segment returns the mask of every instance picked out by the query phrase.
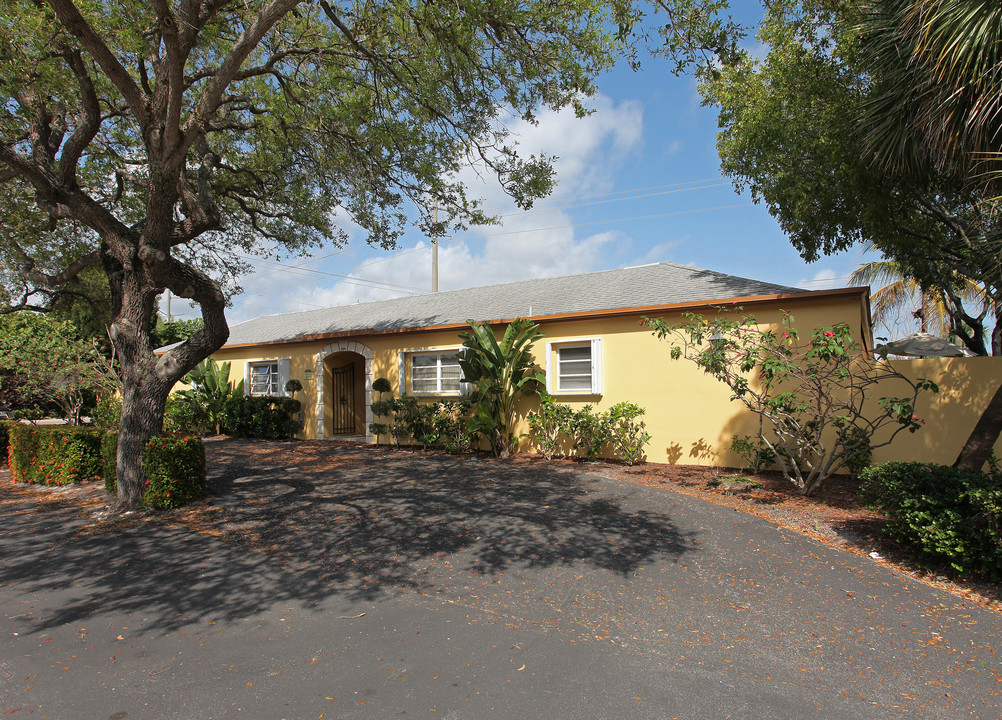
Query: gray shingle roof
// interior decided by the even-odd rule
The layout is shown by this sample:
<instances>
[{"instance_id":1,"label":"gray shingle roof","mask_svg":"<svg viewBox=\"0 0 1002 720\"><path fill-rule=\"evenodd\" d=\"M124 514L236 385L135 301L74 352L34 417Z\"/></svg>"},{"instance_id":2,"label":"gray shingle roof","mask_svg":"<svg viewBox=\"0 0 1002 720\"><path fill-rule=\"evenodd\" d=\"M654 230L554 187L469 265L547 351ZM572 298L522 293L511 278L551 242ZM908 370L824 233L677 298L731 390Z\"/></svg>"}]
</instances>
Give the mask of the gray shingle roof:
<instances>
[{"instance_id":1,"label":"gray shingle roof","mask_svg":"<svg viewBox=\"0 0 1002 720\"><path fill-rule=\"evenodd\" d=\"M529 280L321 309L259 317L233 326L226 346L297 340L309 336L349 332L395 330L465 323L469 319L492 321L522 317L555 315L716 300L783 293L803 293L803 289L767 283L669 262L568 276Z\"/></svg>"}]
</instances>

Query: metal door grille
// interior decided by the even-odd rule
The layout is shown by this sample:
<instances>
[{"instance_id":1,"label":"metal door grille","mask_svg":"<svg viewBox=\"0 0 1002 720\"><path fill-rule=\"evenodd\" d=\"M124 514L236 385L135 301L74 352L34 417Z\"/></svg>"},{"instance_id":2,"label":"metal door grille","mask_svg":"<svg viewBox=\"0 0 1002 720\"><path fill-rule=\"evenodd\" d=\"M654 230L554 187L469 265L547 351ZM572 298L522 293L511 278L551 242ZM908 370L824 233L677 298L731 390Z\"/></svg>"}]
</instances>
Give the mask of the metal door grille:
<instances>
[{"instance_id":1,"label":"metal door grille","mask_svg":"<svg viewBox=\"0 0 1002 720\"><path fill-rule=\"evenodd\" d=\"M350 365L339 368L333 368L332 373L332 389L334 434L355 434L354 383L354 366Z\"/></svg>"}]
</instances>

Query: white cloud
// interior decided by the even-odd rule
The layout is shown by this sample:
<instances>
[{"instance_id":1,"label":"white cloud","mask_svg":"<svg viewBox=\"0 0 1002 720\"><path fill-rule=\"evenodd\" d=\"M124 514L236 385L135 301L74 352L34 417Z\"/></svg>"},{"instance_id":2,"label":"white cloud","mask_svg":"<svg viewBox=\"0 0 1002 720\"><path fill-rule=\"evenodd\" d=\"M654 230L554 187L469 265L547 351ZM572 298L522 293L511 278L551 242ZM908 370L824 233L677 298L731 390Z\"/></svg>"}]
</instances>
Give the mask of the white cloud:
<instances>
[{"instance_id":1,"label":"white cloud","mask_svg":"<svg viewBox=\"0 0 1002 720\"><path fill-rule=\"evenodd\" d=\"M502 214L502 225L474 228L441 241L439 260L439 288L445 290L531 278L580 273L609 266L609 258L624 254L631 245L630 238L619 232L582 233L574 229L575 215L569 205L582 198L610 191L617 173L643 146L643 107L636 101L615 102L600 94L589 103L596 112L584 118L576 118L572 110L541 112L535 124L513 119L509 126L522 154L542 153L558 156L555 166L558 182L555 192L527 214L512 208L512 202L496 183L486 183L472 167L459 175L470 187L470 195L484 197L487 209ZM377 256L350 270L341 269L345 263L323 265L325 270L349 274L350 280L340 281L318 277L301 279L302 285L284 293L278 287L294 285L298 280L289 274L260 275L245 283L248 293L228 315L234 323L261 315L385 299L419 290L430 291L431 261L430 240L411 240L388 259Z\"/></svg>"},{"instance_id":2,"label":"white cloud","mask_svg":"<svg viewBox=\"0 0 1002 720\"><path fill-rule=\"evenodd\" d=\"M661 262L669 259L672 251L682 246L691 239L691 235L687 234L680 237L653 246L643 257L636 260L634 264L644 264L648 263Z\"/></svg>"},{"instance_id":3,"label":"white cloud","mask_svg":"<svg viewBox=\"0 0 1002 720\"><path fill-rule=\"evenodd\" d=\"M817 272L811 279L801 279L794 285L797 287L811 290L840 288L845 286L844 278L840 277L837 271L827 268Z\"/></svg>"}]
</instances>

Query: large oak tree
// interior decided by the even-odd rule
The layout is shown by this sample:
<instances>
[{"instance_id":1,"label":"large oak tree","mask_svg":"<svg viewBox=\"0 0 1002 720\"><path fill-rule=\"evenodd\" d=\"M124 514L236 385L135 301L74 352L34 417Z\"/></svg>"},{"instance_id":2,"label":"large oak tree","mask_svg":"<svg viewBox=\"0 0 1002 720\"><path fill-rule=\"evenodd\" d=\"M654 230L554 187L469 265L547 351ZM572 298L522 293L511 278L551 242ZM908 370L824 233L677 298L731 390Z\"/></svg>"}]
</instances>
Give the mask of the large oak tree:
<instances>
[{"instance_id":1,"label":"large oak tree","mask_svg":"<svg viewBox=\"0 0 1002 720\"><path fill-rule=\"evenodd\" d=\"M118 506L126 509L139 503L143 479L139 456L146 441L160 432L165 400L174 383L227 340L225 285L234 266L233 251L292 252L347 239L336 220L343 217L362 228L370 242L390 247L413 215L419 227L432 231L431 202L456 222L487 220L454 177L457 170L475 161L494 175L523 206L552 186L549 158L521 158L504 130L503 117L531 117L536 108L574 105L594 90L592 78L614 60L618 31L629 24L629 8L596 0L460 0L446 3L423 0L152 0L147 4L110 0L9 0L0 7L0 79L5 101L0 113L0 160L3 298L10 308L47 309L90 268L100 267L107 277L112 300L111 336L121 362L123 410L119 447ZM166 289L198 304L205 327L168 352L156 355L151 338L157 296Z\"/></svg>"}]
</instances>

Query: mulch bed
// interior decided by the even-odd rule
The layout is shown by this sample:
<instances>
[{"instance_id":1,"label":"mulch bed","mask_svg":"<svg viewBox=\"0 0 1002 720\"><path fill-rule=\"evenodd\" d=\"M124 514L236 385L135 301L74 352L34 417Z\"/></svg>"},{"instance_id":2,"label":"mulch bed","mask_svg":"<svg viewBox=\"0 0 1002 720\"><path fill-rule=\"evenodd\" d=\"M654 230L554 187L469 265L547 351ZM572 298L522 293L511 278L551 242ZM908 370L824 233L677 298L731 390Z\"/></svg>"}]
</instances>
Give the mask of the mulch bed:
<instances>
[{"instance_id":1,"label":"mulch bed","mask_svg":"<svg viewBox=\"0 0 1002 720\"><path fill-rule=\"evenodd\" d=\"M651 463L630 467L613 463L586 463L587 471L724 505L757 516L828 545L871 558L917 580L1002 613L1002 587L997 583L959 578L948 568L923 568L913 555L881 535L882 515L864 506L858 497L858 483L847 476L835 478L814 497L805 497L778 473L747 474L732 469ZM100 483L60 487L19 486L11 483L8 469L0 464L0 512L26 499L57 509L76 509L91 520L83 533L104 533L112 524L154 522L181 526L254 548L258 543L232 523L237 509L227 506L226 476L263 466L296 468L296 475L328 471L340 464L366 462L354 457L339 457L335 448L351 445L374 455L399 452L391 448L314 441L272 442L209 438L206 445L212 495L204 501L173 511L157 513L138 512L126 517L109 518L107 498ZM580 466L577 460L562 459L546 460L538 456L519 455L489 461L528 468L547 464L565 468ZM409 463L439 456L440 451L405 450ZM753 480L757 487L740 488L718 481L737 476Z\"/></svg>"}]
</instances>

